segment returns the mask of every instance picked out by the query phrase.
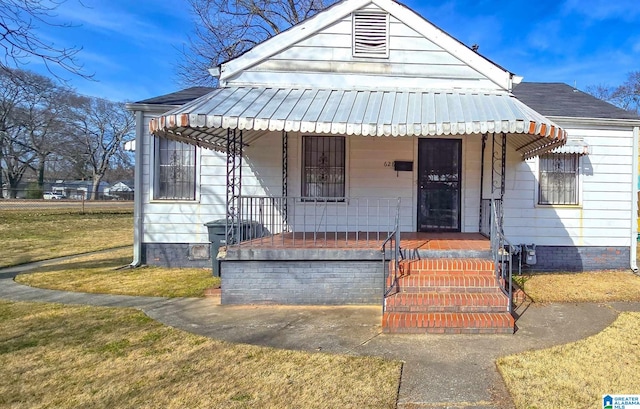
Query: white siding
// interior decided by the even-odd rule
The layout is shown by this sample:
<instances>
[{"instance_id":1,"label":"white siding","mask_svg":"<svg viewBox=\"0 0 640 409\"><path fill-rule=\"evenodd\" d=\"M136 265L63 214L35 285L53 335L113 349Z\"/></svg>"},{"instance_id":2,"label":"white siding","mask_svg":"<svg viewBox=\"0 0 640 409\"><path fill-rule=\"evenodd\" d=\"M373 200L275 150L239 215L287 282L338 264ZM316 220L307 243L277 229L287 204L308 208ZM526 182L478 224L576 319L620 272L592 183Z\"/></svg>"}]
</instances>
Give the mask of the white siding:
<instances>
[{"instance_id":1,"label":"white siding","mask_svg":"<svg viewBox=\"0 0 640 409\"><path fill-rule=\"evenodd\" d=\"M481 152L481 146L482 140L480 135L466 135L463 139L463 183L462 187L463 191L462 196L463 200L462 209L462 232L479 232L480 189L480 173L482 157Z\"/></svg>"},{"instance_id":2,"label":"white siding","mask_svg":"<svg viewBox=\"0 0 640 409\"><path fill-rule=\"evenodd\" d=\"M153 181L150 171L154 167L150 157L153 147L150 138L145 138L144 157L144 187L143 191L144 215L144 242L181 243L208 243L207 230L203 223L218 219L224 219L226 212L226 154L204 149L198 149L197 164L199 175L196 185L197 193L195 201L151 200L150 192ZM243 161L242 193L249 195L281 195L282 176L281 165L281 134L267 134L246 150Z\"/></svg>"},{"instance_id":3,"label":"white siding","mask_svg":"<svg viewBox=\"0 0 640 409\"><path fill-rule=\"evenodd\" d=\"M461 60L412 29L392 15L390 19L389 58L360 58L352 56L352 27L351 14L342 19L286 49L228 79L227 85L249 85L336 87L346 88L355 87L369 87L373 84L391 88L400 87L411 88L424 87L448 89L454 87L479 89L499 89L496 84Z\"/></svg>"},{"instance_id":4,"label":"white siding","mask_svg":"<svg viewBox=\"0 0 640 409\"><path fill-rule=\"evenodd\" d=\"M580 165L581 206L537 206L537 159L522 161L519 154L509 146L507 154L507 171L505 201L505 233L512 243L535 243L539 245L630 246L633 176L631 161L632 131L568 129L570 135L583 138L591 146L591 155L581 157ZM356 225L360 231L386 231L393 222L396 198L401 197L401 231L416 231L418 138L368 137L346 137L347 197L373 199L329 204L321 210L317 204L296 202L295 208L289 208L290 221L298 230L303 226L321 226L331 231L353 231ZM226 155L201 149L198 155L199 180L197 202L150 201L152 163L151 158L152 146L147 138L143 147L143 162L144 242L207 243L208 239L204 222L224 218L226 194ZM243 164L243 194L280 196L282 192L281 133L268 133L246 150ZM479 218L481 137L477 135L463 136L462 232L478 232ZM289 196L301 196L301 135L289 134ZM484 198L489 198L491 173L490 144L486 149ZM397 160L414 161L414 172L395 172L390 164ZM390 199L381 202L378 210L378 198ZM368 211L371 217L364 216Z\"/></svg>"},{"instance_id":5,"label":"white siding","mask_svg":"<svg viewBox=\"0 0 640 409\"><path fill-rule=\"evenodd\" d=\"M631 130L619 130L602 128L598 130L574 129L567 129L570 136L582 138L591 146L591 155L582 156L580 162L580 176L581 204L577 206L537 206L537 184L538 159L534 158L524 162L518 159L518 154L512 150L508 150L507 188L505 196L505 232L508 239L514 243L535 243L539 245L582 246L629 246L631 241L633 182L633 135Z\"/></svg>"}]
</instances>

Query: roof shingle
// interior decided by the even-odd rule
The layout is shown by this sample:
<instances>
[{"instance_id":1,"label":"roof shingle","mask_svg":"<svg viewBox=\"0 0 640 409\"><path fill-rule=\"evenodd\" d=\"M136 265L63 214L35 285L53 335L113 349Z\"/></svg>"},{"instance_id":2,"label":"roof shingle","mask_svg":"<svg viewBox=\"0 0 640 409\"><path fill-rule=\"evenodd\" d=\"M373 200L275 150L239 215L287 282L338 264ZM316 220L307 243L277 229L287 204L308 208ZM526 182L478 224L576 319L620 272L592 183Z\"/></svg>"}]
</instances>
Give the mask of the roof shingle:
<instances>
[{"instance_id":1,"label":"roof shingle","mask_svg":"<svg viewBox=\"0 0 640 409\"><path fill-rule=\"evenodd\" d=\"M178 105L182 105L206 94L214 90L216 88L206 87L192 87L178 91L136 102L137 104Z\"/></svg>"},{"instance_id":2,"label":"roof shingle","mask_svg":"<svg viewBox=\"0 0 640 409\"><path fill-rule=\"evenodd\" d=\"M636 114L622 109L563 83L548 83L524 82L514 87L513 94L522 102L541 114L547 116L557 116L583 118L629 119L639 119Z\"/></svg>"}]
</instances>

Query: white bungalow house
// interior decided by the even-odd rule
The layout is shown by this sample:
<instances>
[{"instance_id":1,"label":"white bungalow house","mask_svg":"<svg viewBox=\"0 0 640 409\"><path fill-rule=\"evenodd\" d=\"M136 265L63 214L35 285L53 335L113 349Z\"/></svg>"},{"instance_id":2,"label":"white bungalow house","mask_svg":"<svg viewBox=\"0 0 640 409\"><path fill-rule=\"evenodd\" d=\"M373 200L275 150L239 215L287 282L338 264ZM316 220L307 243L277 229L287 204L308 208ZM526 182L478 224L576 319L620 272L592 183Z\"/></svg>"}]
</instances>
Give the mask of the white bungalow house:
<instances>
[{"instance_id":1,"label":"white bungalow house","mask_svg":"<svg viewBox=\"0 0 640 409\"><path fill-rule=\"evenodd\" d=\"M284 303L291 304L384 303L383 327L390 332L512 332L510 270L519 267L544 270L636 269L637 153L640 119L564 84L520 83L522 79L475 52L411 10L392 0L345 0L210 71L219 78L219 89L193 88L127 105L137 115L136 186L142 187L135 199L135 264L211 266L221 262L223 303ZM207 222L221 220L213 229L226 246L210 255Z\"/></svg>"}]
</instances>

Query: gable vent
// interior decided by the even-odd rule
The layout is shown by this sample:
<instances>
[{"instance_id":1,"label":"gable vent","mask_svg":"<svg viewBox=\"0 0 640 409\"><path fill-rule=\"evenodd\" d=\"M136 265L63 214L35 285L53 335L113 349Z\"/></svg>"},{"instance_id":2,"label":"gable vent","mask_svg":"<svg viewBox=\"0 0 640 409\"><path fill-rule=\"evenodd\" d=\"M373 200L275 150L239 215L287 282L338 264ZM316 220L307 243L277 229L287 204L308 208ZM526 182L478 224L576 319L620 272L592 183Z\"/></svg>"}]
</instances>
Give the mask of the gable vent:
<instances>
[{"instance_id":1,"label":"gable vent","mask_svg":"<svg viewBox=\"0 0 640 409\"><path fill-rule=\"evenodd\" d=\"M389 23L389 16L387 13L365 12L361 11L353 13L353 43L352 48L354 57L368 57L387 58L389 55L389 35L388 31Z\"/></svg>"}]
</instances>

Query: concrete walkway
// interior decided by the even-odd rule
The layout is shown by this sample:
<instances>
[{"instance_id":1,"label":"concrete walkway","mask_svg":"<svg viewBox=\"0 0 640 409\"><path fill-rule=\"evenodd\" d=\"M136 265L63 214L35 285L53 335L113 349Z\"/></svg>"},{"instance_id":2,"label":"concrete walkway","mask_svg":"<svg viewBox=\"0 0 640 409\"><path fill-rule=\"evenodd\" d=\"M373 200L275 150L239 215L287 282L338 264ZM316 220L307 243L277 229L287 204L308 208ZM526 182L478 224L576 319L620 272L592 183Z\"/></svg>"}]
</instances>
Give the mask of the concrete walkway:
<instances>
[{"instance_id":1,"label":"concrete walkway","mask_svg":"<svg viewBox=\"0 0 640 409\"><path fill-rule=\"evenodd\" d=\"M223 306L215 299L140 297L90 294L38 289L18 284L12 279L18 274L34 268L43 263L35 263L30 265L0 270L0 299L15 301L47 302L115 307L130 307L140 309L153 319L176 328L220 340L289 349L378 356L404 361L398 404L398 408L512 408L513 404L496 368L495 360L500 356L574 341L597 333L610 324L620 311L640 311L640 303L575 304L523 305L518 309L517 332L513 335L383 335L380 326L382 310L380 306L340 306L336 307L304 306Z\"/></svg>"}]
</instances>

